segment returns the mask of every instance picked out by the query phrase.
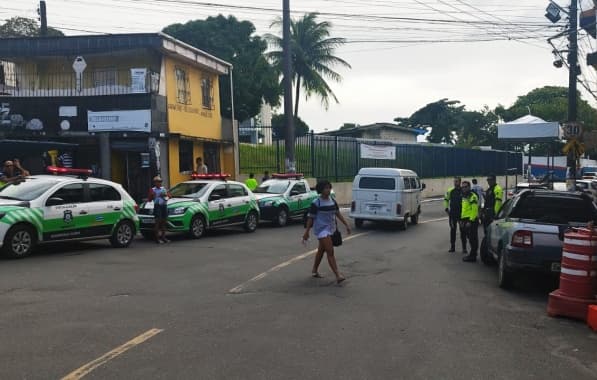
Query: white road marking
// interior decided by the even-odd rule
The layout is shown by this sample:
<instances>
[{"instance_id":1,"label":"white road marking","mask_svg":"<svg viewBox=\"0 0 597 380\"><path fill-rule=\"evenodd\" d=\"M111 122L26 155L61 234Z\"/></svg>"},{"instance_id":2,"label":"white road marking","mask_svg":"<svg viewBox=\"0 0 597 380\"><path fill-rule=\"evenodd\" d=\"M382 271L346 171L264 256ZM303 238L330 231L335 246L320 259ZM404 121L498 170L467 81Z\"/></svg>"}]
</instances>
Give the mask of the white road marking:
<instances>
[{"instance_id":1,"label":"white road marking","mask_svg":"<svg viewBox=\"0 0 597 380\"><path fill-rule=\"evenodd\" d=\"M115 358L129 350L137 346L158 334L164 330L155 328L147 331L110 351L98 358L75 370L62 378L61 380L79 380L90 373L97 368L105 364L109 361Z\"/></svg>"}]
</instances>

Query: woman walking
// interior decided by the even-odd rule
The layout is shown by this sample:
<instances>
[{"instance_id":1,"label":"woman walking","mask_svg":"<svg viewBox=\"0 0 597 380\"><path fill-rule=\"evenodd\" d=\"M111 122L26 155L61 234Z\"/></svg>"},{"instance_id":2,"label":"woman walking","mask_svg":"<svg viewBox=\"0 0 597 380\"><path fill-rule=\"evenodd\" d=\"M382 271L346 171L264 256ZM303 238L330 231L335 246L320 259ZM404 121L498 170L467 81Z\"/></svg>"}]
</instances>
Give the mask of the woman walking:
<instances>
[{"instance_id":1,"label":"woman walking","mask_svg":"<svg viewBox=\"0 0 597 380\"><path fill-rule=\"evenodd\" d=\"M303 241L307 241L312 227L319 242L318 248L312 270L312 277L320 278L321 276L318 271L319 266L322 260L324 252L327 254L328 263L335 275L338 284L346 279L339 273L334 254L334 247L332 241L332 236L337 228L336 217L346 226L347 234L351 233L350 227L340 212L339 208L335 200L330 197L332 186L330 182L325 179L317 183L316 188L319 197L312 202L308 216L306 228L303 237Z\"/></svg>"},{"instance_id":2,"label":"woman walking","mask_svg":"<svg viewBox=\"0 0 597 380\"><path fill-rule=\"evenodd\" d=\"M162 186L162 181L161 177L157 176L153 179L154 183L154 187L151 188L148 197L148 202L153 201L154 205L153 213L155 220L154 230L156 243L161 244L171 242L165 236L167 228L167 220L168 216L167 201L170 196L169 190Z\"/></svg>"}]
</instances>

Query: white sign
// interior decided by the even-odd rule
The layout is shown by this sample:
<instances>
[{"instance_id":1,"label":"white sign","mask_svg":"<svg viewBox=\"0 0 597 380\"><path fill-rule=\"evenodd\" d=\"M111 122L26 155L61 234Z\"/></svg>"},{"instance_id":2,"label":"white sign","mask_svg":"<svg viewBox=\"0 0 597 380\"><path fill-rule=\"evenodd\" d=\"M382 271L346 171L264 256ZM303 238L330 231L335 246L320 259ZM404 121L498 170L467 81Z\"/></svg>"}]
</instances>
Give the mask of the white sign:
<instances>
[{"instance_id":1,"label":"white sign","mask_svg":"<svg viewBox=\"0 0 597 380\"><path fill-rule=\"evenodd\" d=\"M582 135L582 130L583 132L582 126L580 123L574 122L570 122L568 123L564 123L563 128L565 137L568 138L578 137Z\"/></svg>"},{"instance_id":2,"label":"white sign","mask_svg":"<svg viewBox=\"0 0 597 380\"><path fill-rule=\"evenodd\" d=\"M361 158L368 159L395 160L396 156L396 147L392 145L376 145L360 144L360 152Z\"/></svg>"},{"instance_id":3,"label":"white sign","mask_svg":"<svg viewBox=\"0 0 597 380\"><path fill-rule=\"evenodd\" d=\"M59 109L59 116L62 117L76 117L77 115L77 107L75 106L60 106Z\"/></svg>"},{"instance_id":4,"label":"white sign","mask_svg":"<svg viewBox=\"0 0 597 380\"><path fill-rule=\"evenodd\" d=\"M147 68L131 68L131 93L146 93L146 80Z\"/></svg>"},{"instance_id":5,"label":"white sign","mask_svg":"<svg viewBox=\"0 0 597 380\"><path fill-rule=\"evenodd\" d=\"M119 131L128 132L151 132L151 110L131 110L129 111L108 111L98 112L88 111L88 132L115 132Z\"/></svg>"},{"instance_id":6,"label":"white sign","mask_svg":"<svg viewBox=\"0 0 597 380\"><path fill-rule=\"evenodd\" d=\"M75 58L75 60L72 67L76 73L81 73L86 69L87 65L83 57L79 56Z\"/></svg>"}]
</instances>

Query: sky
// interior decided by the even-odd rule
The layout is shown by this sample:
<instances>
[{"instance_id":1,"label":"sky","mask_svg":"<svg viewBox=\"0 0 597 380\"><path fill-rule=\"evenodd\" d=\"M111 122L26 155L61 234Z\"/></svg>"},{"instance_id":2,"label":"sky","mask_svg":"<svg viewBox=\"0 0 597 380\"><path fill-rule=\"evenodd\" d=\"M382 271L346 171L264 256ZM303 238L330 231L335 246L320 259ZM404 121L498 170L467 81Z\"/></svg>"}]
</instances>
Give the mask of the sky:
<instances>
[{"instance_id":1,"label":"sky","mask_svg":"<svg viewBox=\"0 0 597 380\"><path fill-rule=\"evenodd\" d=\"M567 68L556 69L553 65L555 58L547 39L561 31L566 22L565 17L555 26L544 17L548 0L290 0L293 17L300 17L306 12L320 12L319 20L332 22L332 36L346 38L347 42L335 54L351 64L351 69L338 68L343 82L330 84L340 103L332 103L326 111L317 98L301 99L299 115L315 131L335 130L345 123L368 124L378 122L390 122L396 117L406 117L427 104L443 98L458 100L470 110L477 110L486 105L492 108L499 104L510 106L522 95L537 87L548 85L568 86ZM281 15L282 0L98 0L47 0L48 24L68 34L154 32L172 23L181 23L222 13L253 22L259 35L279 32L270 28L272 20ZM581 79L593 93L597 93L597 72L584 64L586 53L597 50L596 41L582 32L579 37L583 75ZM0 9L0 23L13 16L36 17L37 2L33 0L13 0ZM566 40L561 38L552 41L558 49L566 49ZM579 86L585 99L596 105L591 93ZM580 0L581 9L592 7L593 0Z\"/></svg>"}]
</instances>

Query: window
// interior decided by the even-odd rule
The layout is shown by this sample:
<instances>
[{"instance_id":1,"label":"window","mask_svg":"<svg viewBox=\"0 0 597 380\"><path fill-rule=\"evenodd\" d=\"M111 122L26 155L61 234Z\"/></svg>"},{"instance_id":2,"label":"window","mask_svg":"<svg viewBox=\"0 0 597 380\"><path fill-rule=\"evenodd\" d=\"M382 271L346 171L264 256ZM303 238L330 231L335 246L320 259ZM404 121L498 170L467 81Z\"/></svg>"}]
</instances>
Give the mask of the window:
<instances>
[{"instance_id":1,"label":"window","mask_svg":"<svg viewBox=\"0 0 597 380\"><path fill-rule=\"evenodd\" d=\"M419 189L418 182L416 178L414 177L410 177L410 181L411 189Z\"/></svg>"},{"instance_id":2,"label":"window","mask_svg":"<svg viewBox=\"0 0 597 380\"><path fill-rule=\"evenodd\" d=\"M403 177L404 186L404 190L409 190L411 189L411 185L410 178L405 177L404 179Z\"/></svg>"},{"instance_id":3,"label":"window","mask_svg":"<svg viewBox=\"0 0 597 380\"><path fill-rule=\"evenodd\" d=\"M107 185L99 184L95 184L91 183L89 186L89 194L92 201L117 201L121 200L121 196L119 192L111 186Z\"/></svg>"},{"instance_id":4,"label":"window","mask_svg":"<svg viewBox=\"0 0 597 380\"><path fill-rule=\"evenodd\" d=\"M519 199L509 216L515 218L530 219L546 223L552 223L556 224L572 222L585 223L595 218L595 211L590 201L579 198L542 196L527 196Z\"/></svg>"},{"instance_id":5,"label":"window","mask_svg":"<svg viewBox=\"0 0 597 380\"><path fill-rule=\"evenodd\" d=\"M176 83L177 97L177 102L181 104L191 104L191 96L189 78L187 73L183 68L176 67L175 70Z\"/></svg>"},{"instance_id":6,"label":"window","mask_svg":"<svg viewBox=\"0 0 597 380\"><path fill-rule=\"evenodd\" d=\"M396 182L394 178L372 177L362 177L359 182L359 188L364 189L392 190L396 190Z\"/></svg>"},{"instance_id":7,"label":"window","mask_svg":"<svg viewBox=\"0 0 597 380\"><path fill-rule=\"evenodd\" d=\"M103 68L92 71L92 75L94 86L95 87L117 86L117 72L115 68Z\"/></svg>"},{"instance_id":8,"label":"window","mask_svg":"<svg viewBox=\"0 0 597 380\"><path fill-rule=\"evenodd\" d=\"M214 109L213 94L213 87L212 80L209 78L203 78L201 82L202 98L202 105L204 109Z\"/></svg>"},{"instance_id":9,"label":"window","mask_svg":"<svg viewBox=\"0 0 597 380\"><path fill-rule=\"evenodd\" d=\"M193 172L193 142L186 140L179 140L179 170L181 173L188 172Z\"/></svg>"},{"instance_id":10,"label":"window","mask_svg":"<svg viewBox=\"0 0 597 380\"><path fill-rule=\"evenodd\" d=\"M232 184L230 184L228 188L228 193L229 197L240 197L248 195L246 191L243 186Z\"/></svg>"},{"instance_id":11,"label":"window","mask_svg":"<svg viewBox=\"0 0 597 380\"><path fill-rule=\"evenodd\" d=\"M54 193L50 198L61 198L64 202L66 204L82 203L85 202L84 192L83 188L83 184L71 184L63 187Z\"/></svg>"},{"instance_id":12,"label":"window","mask_svg":"<svg viewBox=\"0 0 597 380\"><path fill-rule=\"evenodd\" d=\"M209 197L209 201L220 199L228 198L226 186L222 184L215 187L213 191L211 193ZM214 197L215 194L218 197Z\"/></svg>"},{"instance_id":13,"label":"window","mask_svg":"<svg viewBox=\"0 0 597 380\"><path fill-rule=\"evenodd\" d=\"M306 193L306 187L304 183L299 183L295 184L291 191L292 192L297 192L298 194L302 194Z\"/></svg>"}]
</instances>

